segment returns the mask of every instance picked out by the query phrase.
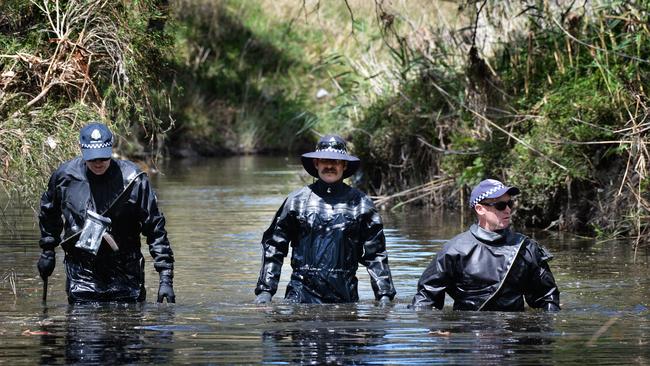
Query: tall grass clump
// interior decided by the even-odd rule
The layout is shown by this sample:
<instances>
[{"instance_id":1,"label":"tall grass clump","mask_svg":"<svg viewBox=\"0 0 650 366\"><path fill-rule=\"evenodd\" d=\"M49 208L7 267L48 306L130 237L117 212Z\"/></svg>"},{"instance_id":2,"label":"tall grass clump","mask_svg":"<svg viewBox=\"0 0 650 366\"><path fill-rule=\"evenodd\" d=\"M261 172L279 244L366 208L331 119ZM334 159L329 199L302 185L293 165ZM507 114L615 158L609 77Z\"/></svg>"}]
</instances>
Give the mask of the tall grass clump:
<instances>
[{"instance_id":1,"label":"tall grass clump","mask_svg":"<svg viewBox=\"0 0 650 366\"><path fill-rule=\"evenodd\" d=\"M602 2L593 4L591 8L566 7L557 12L547 9L532 12L528 17L544 20L536 23L531 21L525 38L513 42L500 51L499 72L510 95L517 95L509 101L517 113L507 121L514 134L521 136L541 153L536 153L517 143L507 154L509 165L507 175L512 182L527 187L530 191L522 211L530 224L590 232L601 235L635 235L640 239L648 226L643 222L650 209L647 191L648 177L646 167L648 156L646 89L650 68L650 46L647 41L650 31L641 22L648 14L644 4Z\"/></svg>"},{"instance_id":2,"label":"tall grass clump","mask_svg":"<svg viewBox=\"0 0 650 366\"><path fill-rule=\"evenodd\" d=\"M107 123L119 137L120 152L130 154L143 153L154 148L158 141L158 132L171 122L159 119L160 107L167 104L164 89L158 88L156 74L164 67L157 62L169 43L161 27L164 16L164 6L154 1L130 2L114 2L103 0L81 1L10 1L3 2L0 14L0 138L1 187L9 196L23 204L34 205L50 173L59 163L78 154L78 131L81 126L91 120L97 120Z\"/></svg>"}]
</instances>

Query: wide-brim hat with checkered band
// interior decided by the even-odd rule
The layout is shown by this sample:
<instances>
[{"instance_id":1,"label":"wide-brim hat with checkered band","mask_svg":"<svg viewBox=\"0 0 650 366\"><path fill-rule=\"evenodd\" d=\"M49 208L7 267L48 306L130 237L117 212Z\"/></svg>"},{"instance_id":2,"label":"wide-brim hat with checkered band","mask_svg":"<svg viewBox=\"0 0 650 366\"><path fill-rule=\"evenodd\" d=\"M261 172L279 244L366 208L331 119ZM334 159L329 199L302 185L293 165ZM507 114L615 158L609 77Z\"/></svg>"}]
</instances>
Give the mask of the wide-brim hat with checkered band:
<instances>
[{"instance_id":1,"label":"wide-brim hat with checkered band","mask_svg":"<svg viewBox=\"0 0 650 366\"><path fill-rule=\"evenodd\" d=\"M301 158L302 164L305 170L311 175L317 178L319 177L318 172L313 162L313 159L320 159L343 160L347 162L347 166L343 173L343 178L346 178L354 174L360 166L360 160L356 157L349 154L347 148L346 142L339 136L335 135L324 135L317 144L315 151L303 154Z\"/></svg>"},{"instance_id":2,"label":"wide-brim hat with checkered band","mask_svg":"<svg viewBox=\"0 0 650 366\"><path fill-rule=\"evenodd\" d=\"M516 187L510 187L505 185L501 182L497 180L493 179L487 179L482 181L476 186L473 189L470 196L469 205L472 208L477 204L484 200L493 198L497 198L507 193L513 196L519 194L520 190Z\"/></svg>"},{"instance_id":3,"label":"wide-brim hat with checkered band","mask_svg":"<svg viewBox=\"0 0 650 366\"><path fill-rule=\"evenodd\" d=\"M111 158L112 154L113 140L113 135L106 125L96 122L92 122L81 128L79 140L83 159L87 161L97 159L104 159Z\"/></svg>"}]
</instances>

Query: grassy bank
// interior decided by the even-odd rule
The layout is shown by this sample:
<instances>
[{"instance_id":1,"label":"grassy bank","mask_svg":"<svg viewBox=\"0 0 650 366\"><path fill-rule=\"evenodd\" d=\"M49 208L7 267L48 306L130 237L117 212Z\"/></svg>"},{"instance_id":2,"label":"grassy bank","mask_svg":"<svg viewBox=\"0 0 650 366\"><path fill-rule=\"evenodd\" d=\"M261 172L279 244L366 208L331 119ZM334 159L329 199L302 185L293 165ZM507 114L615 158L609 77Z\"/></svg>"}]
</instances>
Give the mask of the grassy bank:
<instances>
[{"instance_id":1,"label":"grassy bank","mask_svg":"<svg viewBox=\"0 0 650 366\"><path fill-rule=\"evenodd\" d=\"M178 0L170 3L153 0L135 3L79 2L7 1L0 15L1 78L0 113L2 188L34 200L52 168L76 153L76 130L90 118L108 122L119 136L119 151L127 156L174 155L182 156L307 150L321 133L342 133L365 164L357 182L377 197L379 205L395 208L410 203L441 205L454 208L464 205L470 187L485 177L497 177L524 189L517 216L524 225L602 235L634 236L640 239L648 230L649 203L647 165L647 93L650 44L647 23L648 3L589 2L584 5L531 1L517 4L492 0L473 2L291 1ZM56 22L56 15L69 14L65 26Z\"/></svg>"},{"instance_id":2,"label":"grassy bank","mask_svg":"<svg viewBox=\"0 0 650 366\"><path fill-rule=\"evenodd\" d=\"M51 171L61 162L78 154L78 130L90 120L104 121L113 129L117 136L119 151L130 156L142 156L157 147L163 129L170 124L163 113L168 99L165 86L161 85L156 75L165 72L165 65L157 62L171 45L171 39L156 26L164 14L164 6L154 1L108 3L104 1L4 1L0 10L0 137L1 187L18 202L34 205Z\"/></svg>"},{"instance_id":3,"label":"grassy bank","mask_svg":"<svg viewBox=\"0 0 650 366\"><path fill-rule=\"evenodd\" d=\"M357 0L347 2L306 2L262 0L256 1L201 0L197 1L177 1L173 9L175 24L175 48L170 63L175 65L175 73L169 82L179 86L178 96L174 98L177 108L173 115L176 122L175 129L171 131L170 147L175 154L191 154L194 149L205 154L225 152L245 153L267 151L303 150L311 148L319 133L335 132L348 133L354 129L353 118L380 95L397 86L393 65L395 61L384 43L381 28L376 26L376 9L375 4ZM415 14L422 11L421 4L401 7L399 11ZM425 5L427 15L436 12L437 6Z\"/></svg>"},{"instance_id":4,"label":"grassy bank","mask_svg":"<svg viewBox=\"0 0 650 366\"><path fill-rule=\"evenodd\" d=\"M440 43L426 52L406 46L405 51L413 54L410 68L418 70L417 77L403 80L400 92L377 103L357 122L362 130L375 132L357 134L354 141L363 141L361 153L370 166L368 180L379 193L388 194L416 186L421 188L396 199L411 199L458 206L471 185L486 177L497 177L522 187L524 191L517 216L527 225L576 231L602 235L632 235L644 241L650 209L646 166L648 158L647 92L649 65L648 29L642 22L647 13L645 4L592 4L585 8L556 7L502 8L499 2L488 1L483 9L480 2L472 11L482 9L475 24L483 24L483 28L506 29L503 22L518 19L518 28L507 30L508 34L491 34L500 40L482 48L470 42L459 48L462 63L450 64L432 54L447 55L446 43Z\"/></svg>"}]
</instances>

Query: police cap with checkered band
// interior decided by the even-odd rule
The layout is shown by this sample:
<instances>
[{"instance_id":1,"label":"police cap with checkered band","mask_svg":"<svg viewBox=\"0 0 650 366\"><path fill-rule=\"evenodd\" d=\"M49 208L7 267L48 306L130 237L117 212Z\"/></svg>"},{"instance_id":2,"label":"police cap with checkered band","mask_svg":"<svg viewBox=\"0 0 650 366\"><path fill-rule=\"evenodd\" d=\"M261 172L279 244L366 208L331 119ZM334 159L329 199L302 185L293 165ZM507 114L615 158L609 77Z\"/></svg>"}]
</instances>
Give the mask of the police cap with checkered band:
<instances>
[{"instance_id":1,"label":"police cap with checkered band","mask_svg":"<svg viewBox=\"0 0 650 366\"><path fill-rule=\"evenodd\" d=\"M497 198L507 193L513 196L519 194L520 190L516 187L510 187L506 186L501 182L497 180L493 179L485 179L475 186L472 191L470 197L469 204L470 208L474 208L475 205L487 199Z\"/></svg>"},{"instance_id":2,"label":"police cap with checkered band","mask_svg":"<svg viewBox=\"0 0 650 366\"><path fill-rule=\"evenodd\" d=\"M106 125L98 122L92 122L81 128L79 140L83 159L87 161L97 159L104 159L111 158L112 154L113 140L113 135Z\"/></svg>"}]
</instances>

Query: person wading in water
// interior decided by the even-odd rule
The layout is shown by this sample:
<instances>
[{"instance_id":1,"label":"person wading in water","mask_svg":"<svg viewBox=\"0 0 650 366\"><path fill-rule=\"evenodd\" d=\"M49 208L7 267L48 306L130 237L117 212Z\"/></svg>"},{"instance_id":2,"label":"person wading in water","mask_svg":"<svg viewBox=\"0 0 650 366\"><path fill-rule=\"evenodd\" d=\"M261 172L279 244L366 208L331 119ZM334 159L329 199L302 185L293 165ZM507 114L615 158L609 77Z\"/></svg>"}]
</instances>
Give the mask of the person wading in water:
<instances>
[{"instance_id":1,"label":"person wading in water","mask_svg":"<svg viewBox=\"0 0 650 366\"><path fill-rule=\"evenodd\" d=\"M530 307L552 311L560 310L559 291L548 264L552 256L548 251L533 240L510 229L511 211L514 205L512 197L520 193L519 188L506 186L498 180L486 179L473 188L469 202L478 219L478 223L471 225L469 230L449 240L422 274L417 286L417 292L412 301L412 306L443 309L445 294L450 295L454 300L453 310L520 311L524 311L524 298Z\"/></svg>"},{"instance_id":2,"label":"person wading in water","mask_svg":"<svg viewBox=\"0 0 650 366\"><path fill-rule=\"evenodd\" d=\"M90 123L80 130L81 156L64 163L51 175L46 192L41 197L39 221L41 236L39 244L43 251L36 266L45 282L55 269L55 248L61 244L65 252L66 288L69 303L117 301L122 302L144 302L146 295L144 284L144 259L140 251L140 234L144 235L160 279L157 301L176 302L173 287L174 256L165 229L165 218L158 208L156 195L146 175L131 161L112 159L113 135L106 125L99 123ZM62 241L62 232L66 239Z\"/></svg>"},{"instance_id":3,"label":"person wading in water","mask_svg":"<svg viewBox=\"0 0 650 366\"><path fill-rule=\"evenodd\" d=\"M364 193L343 183L343 179L352 175L359 168L360 160L349 154L344 140L338 136L329 135L321 138L316 147L316 151L302 155L302 165L309 174L318 179L315 183L292 192L286 199L276 214L269 228L264 232L261 244L263 250L262 265L255 291L257 303L269 303L277 290L283 261L292 247L291 264L293 272L285 293L285 300L298 303L342 303L358 301L358 281L356 275L359 263L367 267L376 300L383 304L390 303L396 294L389 267L382 221L371 199Z\"/></svg>"}]
</instances>

